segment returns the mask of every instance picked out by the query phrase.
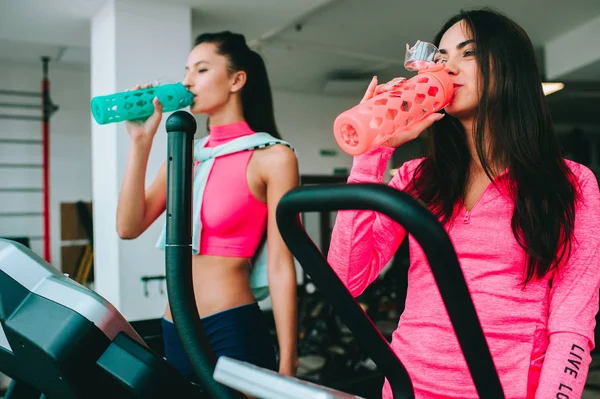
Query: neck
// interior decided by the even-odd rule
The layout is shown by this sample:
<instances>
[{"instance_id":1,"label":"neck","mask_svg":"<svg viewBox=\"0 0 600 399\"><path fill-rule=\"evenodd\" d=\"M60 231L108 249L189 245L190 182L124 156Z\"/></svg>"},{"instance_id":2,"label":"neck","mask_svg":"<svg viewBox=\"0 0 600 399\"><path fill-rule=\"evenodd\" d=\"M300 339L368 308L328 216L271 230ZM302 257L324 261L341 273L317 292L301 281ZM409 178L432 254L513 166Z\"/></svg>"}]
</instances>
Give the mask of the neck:
<instances>
[{"instance_id":1,"label":"neck","mask_svg":"<svg viewBox=\"0 0 600 399\"><path fill-rule=\"evenodd\" d=\"M464 128L468 147L471 159L471 171L476 174L485 173L483 166L477 152L476 146L476 142L474 124L473 118L468 120L460 120L460 122ZM493 174L497 174L498 171L503 170L504 167L497 165L492 161L490 156L488 156L488 161L494 172ZM485 136L489 138L489 133L486 129Z\"/></svg>"},{"instance_id":2,"label":"neck","mask_svg":"<svg viewBox=\"0 0 600 399\"><path fill-rule=\"evenodd\" d=\"M481 163L478 156L476 148L475 135L475 131L473 127L474 120L471 118L467 119L459 119L460 124L462 125L464 130L468 148L471 159L471 167L473 171L477 171L482 170Z\"/></svg>"},{"instance_id":3,"label":"neck","mask_svg":"<svg viewBox=\"0 0 600 399\"><path fill-rule=\"evenodd\" d=\"M210 132L209 139L206 145L208 147L213 147L228 143L232 140L245 136L251 135L255 133L244 120L239 122L235 122L222 125L212 125L210 128Z\"/></svg>"},{"instance_id":4,"label":"neck","mask_svg":"<svg viewBox=\"0 0 600 399\"><path fill-rule=\"evenodd\" d=\"M213 112L209 113L209 127L211 128L214 126L220 126L245 121L241 104L237 99L233 99L224 106Z\"/></svg>"}]
</instances>

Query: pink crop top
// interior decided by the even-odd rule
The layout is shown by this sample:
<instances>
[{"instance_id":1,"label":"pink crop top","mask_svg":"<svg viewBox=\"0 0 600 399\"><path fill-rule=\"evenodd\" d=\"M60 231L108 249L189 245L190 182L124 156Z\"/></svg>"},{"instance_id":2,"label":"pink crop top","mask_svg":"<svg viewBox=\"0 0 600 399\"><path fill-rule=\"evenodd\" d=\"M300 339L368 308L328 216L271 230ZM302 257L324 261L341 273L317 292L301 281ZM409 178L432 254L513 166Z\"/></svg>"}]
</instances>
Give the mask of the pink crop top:
<instances>
[{"instance_id":1,"label":"pink crop top","mask_svg":"<svg viewBox=\"0 0 600 399\"><path fill-rule=\"evenodd\" d=\"M202 231L199 253L205 255L239 257L251 258L254 254L266 229L267 213L267 205L255 198L249 189L247 175L247 166L254 151L248 150L218 157L215 160L205 188L201 213ZM255 133L246 122L238 122L219 126L211 127L206 147L214 147L228 142L237 138Z\"/></svg>"},{"instance_id":2,"label":"pink crop top","mask_svg":"<svg viewBox=\"0 0 600 399\"><path fill-rule=\"evenodd\" d=\"M570 258L559 271L521 287L524 252L515 239L511 229L511 219L514 207L510 198L491 184L470 211L461 209L455 222L446 227L457 254L507 399L575 399L581 397L591 359L590 352L595 346L594 337L595 319L599 304L600 266L600 195L596 178L586 166L568 161L568 165L574 173L581 188L581 200L576 209L573 250ZM478 397L460 347L423 251L413 237L409 236L410 260L406 306L393 335L391 346L406 368L413 383L417 399L474 399ZM339 211L333 231L328 259L336 273L354 296L358 296L374 281L393 255L405 236L405 231L389 218L373 211ZM378 148L355 158L348 183L383 183L384 173L393 148ZM409 183L420 160L406 162L391 181L390 186L402 191ZM386 380L382 394L383 399L392 399L391 390Z\"/></svg>"}]
</instances>

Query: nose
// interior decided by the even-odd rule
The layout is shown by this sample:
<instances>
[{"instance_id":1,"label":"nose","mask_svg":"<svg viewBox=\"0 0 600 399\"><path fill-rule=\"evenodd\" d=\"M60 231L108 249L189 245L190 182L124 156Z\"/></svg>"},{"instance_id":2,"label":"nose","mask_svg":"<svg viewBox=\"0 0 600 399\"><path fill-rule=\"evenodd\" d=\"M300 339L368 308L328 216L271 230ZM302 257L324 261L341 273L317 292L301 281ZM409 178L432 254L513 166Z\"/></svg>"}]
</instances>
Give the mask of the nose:
<instances>
[{"instance_id":1,"label":"nose","mask_svg":"<svg viewBox=\"0 0 600 399\"><path fill-rule=\"evenodd\" d=\"M190 89L192 85L191 80L189 77L189 73L186 73L186 74L182 82L182 83L188 90Z\"/></svg>"},{"instance_id":2,"label":"nose","mask_svg":"<svg viewBox=\"0 0 600 399\"><path fill-rule=\"evenodd\" d=\"M449 59L448 59L445 65L446 69L447 70L449 74L454 76L457 75L459 70L457 62L451 58Z\"/></svg>"}]
</instances>

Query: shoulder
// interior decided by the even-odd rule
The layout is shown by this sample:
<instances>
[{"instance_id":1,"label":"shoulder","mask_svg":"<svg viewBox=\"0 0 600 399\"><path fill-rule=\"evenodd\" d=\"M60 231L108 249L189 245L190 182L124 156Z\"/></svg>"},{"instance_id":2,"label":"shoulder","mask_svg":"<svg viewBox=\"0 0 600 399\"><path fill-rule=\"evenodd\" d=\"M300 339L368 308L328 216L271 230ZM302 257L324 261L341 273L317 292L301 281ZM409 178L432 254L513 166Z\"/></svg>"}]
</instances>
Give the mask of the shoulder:
<instances>
[{"instance_id":1,"label":"shoulder","mask_svg":"<svg viewBox=\"0 0 600 399\"><path fill-rule=\"evenodd\" d=\"M265 164L268 166L273 166L291 164L297 164L297 155L292 145L285 140L274 137L267 133L259 132L254 135L262 142L254 148L257 156L261 159L261 163Z\"/></svg>"},{"instance_id":2,"label":"shoulder","mask_svg":"<svg viewBox=\"0 0 600 399\"><path fill-rule=\"evenodd\" d=\"M571 172L574 185L577 193L575 221L576 229L582 234L596 237L595 231L600 227L600 192L596 175L589 167L570 160L564 160L567 166Z\"/></svg>"},{"instance_id":3,"label":"shoulder","mask_svg":"<svg viewBox=\"0 0 600 399\"><path fill-rule=\"evenodd\" d=\"M594 172L588 167L584 165L571 160L565 159L565 163L573 175L576 183L581 186L586 186L591 184L593 186L598 187L598 178Z\"/></svg>"},{"instance_id":4,"label":"shoulder","mask_svg":"<svg viewBox=\"0 0 600 399\"><path fill-rule=\"evenodd\" d=\"M403 189L414 179L415 173L417 169L427 158L422 157L410 160L403 163L395 172L391 183L395 186L399 188Z\"/></svg>"},{"instance_id":5,"label":"shoulder","mask_svg":"<svg viewBox=\"0 0 600 399\"><path fill-rule=\"evenodd\" d=\"M415 172L418 166L422 164L427 158L423 157L419 158L417 158L404 162L400 168L398 169L410 175L414 175Z\"/></svg>"},{"instance_id":6,"label":"shoulder","mask_svg":"<svg viewBox=\"0 0 600 399\"><path fill-rule=\"evenodd\" d=\"M277 144L272 144L264 148L258 148L257 150L263 153L267 159L277 160L294 159L296 158L296 154L293 148L287 143L275 143Z\"/></svg>"},{"instance_id":7,"label":"shoulder","mask_svg":"<svg viewBox=\"0 0 600 399\"><path fill-rule=\"evenodd\" d=\"M594 209L594 212L600 212L600 193L598 181L598 177L596 175L589 167L573 161L565 159L565 162L572 174L571 178L577 192L578 204L577 209L588 208Z\"/></svg>"},{"instance_id":8,"label":"shoulder","mask_svg":"<svg viewBox=\"0 0 600 399\"><path fill-rule=\"evenodd\" d=\"M297 157L295 151L290 147L284 144L274 144L262 149L256 150L258 156L259 156L261 165L268 171L275 173L278 171L284 171L291 168L294 170L297 169L298 165Z\"/></svg>"},{"instance_id":9,"label":"shoulder","mask_svg":"<svg viewBox=\"0 0 600 399\"><path fill-rule=\"evenodd\" d=\"M262 142L254 148L254 153L253 158L258 165L263 178L268 181L273 180L278 177L284 178L297 177L299 173L299 167L296 153L291 144L284 140L275 138L267 133L257 133L256 137L260 137Z\"/></svg>"}]
</instances>

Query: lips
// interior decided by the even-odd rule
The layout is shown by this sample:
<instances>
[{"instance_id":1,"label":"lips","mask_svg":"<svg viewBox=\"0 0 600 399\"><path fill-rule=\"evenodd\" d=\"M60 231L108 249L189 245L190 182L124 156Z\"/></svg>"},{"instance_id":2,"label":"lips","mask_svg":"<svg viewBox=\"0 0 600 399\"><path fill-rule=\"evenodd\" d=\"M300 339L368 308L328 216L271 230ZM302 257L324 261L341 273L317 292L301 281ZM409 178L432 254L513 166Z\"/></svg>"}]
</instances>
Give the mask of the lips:
<instances>
[{"instance_id":1,"label":"lips","mask_svg":"<svg viewBox=\"0 0 600 399\"><path fill-rule=\"evenodd\" d=\"M454 89L454 93L455 92L463 86L464 85L454 83L453 85Z\"/></svg>"}]
</instances>

